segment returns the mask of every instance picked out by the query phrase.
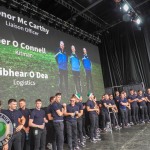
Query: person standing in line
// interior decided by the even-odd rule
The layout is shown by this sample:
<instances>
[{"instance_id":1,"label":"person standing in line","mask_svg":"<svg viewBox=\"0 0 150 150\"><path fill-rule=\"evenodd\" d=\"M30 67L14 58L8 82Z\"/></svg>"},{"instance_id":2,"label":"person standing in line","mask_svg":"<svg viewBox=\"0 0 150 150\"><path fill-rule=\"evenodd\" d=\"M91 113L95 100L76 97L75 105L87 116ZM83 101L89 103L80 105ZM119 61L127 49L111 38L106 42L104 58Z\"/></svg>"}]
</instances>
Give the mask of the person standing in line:
<instances>
[{"instance_id":1,"label":"person standing in line","mask_svg":"<svg viewBox=\"0 0 150 150\"><path fill-rule=\"evenodd\" d=\"M47 108L47 116L49 123L47 125L47 142L48 140L47 144L48 142L52 143L52 148L53 150L57 150L56 145L55 133L54 128L53 122L52 111L52 105L55 101L55 96L51 96L50 99L50 103L48 107Z\"/></svg>"},{"instance_id":2,"label":"person standing in line","mask_svg":"<svg viewBox=\"0 0 150 150\"><path fill-rule=\"evenodd\" d=\"M122 128L127 128L128 127L127 124L127 110L128 102L126 98L125 99L125 95L124 92L121 92L119 103L119 107L121 115L122 123Z\"/></svg>"},{"instance_id":3,"label":"person standing in line","mask_svg":"<svg viewBox=\"0 0 150 150\"><path fill-rule=\"evenodd\" d=\"M109 119L111 119L109 115L111 107L112 108L113 107L110 98L109 100L109 95L106 93L104 96L104 100L103 98L101 103L102 103L101 111L102 109L102 125L103 123L102 127L103 125L103 130L106 131L111 131L112 127L111 129L111 120Z\"/></svg>"},{"instance_id":4,"label":"person standing in line","mask_svg":"<svg viewBox=\"0 0 150 150\"><path fill-rule=\"evenodd\" d=\"M96 97L95 95L93 99L95 106L95 108L99 109L96 111L96 131L94 137L97 141L100 141L101 139L99 133L98 135L99 125L99 120L100 110L98 102Z\"/></svg>"},{"instance_id":5,"label":"person standing in line","mask_svg":"<svg viewBox=\"0 0 150 150\"><path fill-rule=\"evenodd\" d=\"M127 118L128 126L131 126L135 124L132 122L131 108L131 105L132 104L128 103L127 108ZM127 93L124 91L125 98L127 99Z\"/></svg>"},{"instance_id":6,"label":"person standing in line","mask_svg":"<svg viewBox=\"0 0 150 150\"><path fill-rule=\"evenodd\" d=\"M41 109L42 105L42 103L41 99L37 99L35 102L35 108L31 113L29 121L29 126L33 128L34 144L34 150L45 150L46 140L46 132L45 123L47 123L48 122L45 116L46 116L45 113L45 111Z\"/></svg>"},{"instance_id":7,"label":"person standing in line","mask_svg":"<svg viewBox=\"0 0 150 150\"><path fill-rule=\"evenodd\" d=\"M110 101L112 106L110 110L111 114L110 113L112 124L113 124L113 128L117 129L121 129L120 128L118 125L118 109L115 102L112 94L110 94L109 97Z\"/></svg>"},{"instance_id":8,"label":"person standing in line","mask_svg":"<svg viewBox=\"0 0 150 150\"><path fill-rule=\"evenodd\" d=\"M150 123L149 121L148 110L147 112L146 98L145 98L142 90L138 90L138 96L137 94L138 102L141 114L141 123L144 124L146 123L144 122Z\"/></svg>"},{"instance_id":9,"label":"person standing in line","mask_svg":"<svg viewBox=\"0 0 150 150\"><path fill-rule=\"evenodd\" d=\"M81 101L82 101L82 98L80 94L75 94L76 100L76 104L79 108L79 113L77 117L77 122L78 136L79 140L80 139L79 143L81 147L85 147L86 146L83 140L83 130L82 132L83 126L83 118L82 120L83 114L83 105Z\"/></svg>"},{"instance_id":10,"label":"person standing in line","mask_svg":"<svg viewBox=\"0 0 150 150\"><path fill-rule=\"evenodd\" d=\"M138 112L139 114L139 109L137 101L138 101L137 95L134 94L134 90L132 89L130 89L130 93L127 98L129 103L130 103L131 107L131 111L134 125L139 124L139 119Z\"/></svg>"},{"instance_id":11,"label":"person standing in line","mask_svg":"<svg viewBox=\"0 0 150 150\"><path fill-rule=\"evenodd\" d=\"M17 110L17 103L16 99L9 99L8 102L8 110L5 110L4 113L7 117L8 116L11 121L13 125L13 129L14 133L11 139L8 143L8 146L9 150L13 149L11 148L14 147L14 150L21 150L21 130L22 130L25 123L25 119L19 110Z\"/></svg>"},{"instance_id":12,"label":"person standing in line","mask_svg":"<svg viewBox=\"0 0 150 150\"><path fill-rule=\"evenodd\" d=\"M86 48L83 48L83 56L82 61L84 68L86 76L87 90L88 92L91 91L93 92L93 88L92 73L92 65L91 61L88 56L87 53L87 52Z\"/></svg>"},{"instance_id":13,"label":"person standing in line","mask_svg":"<svg viewBox=\"0 0 150 150\"><path fill-rule=\"evenodd\" d=\"M57 150L63 150L64 140L64 117L63 119L64 113L64 109L60 102L61 100L61 93L56 93L55 96L55 102L52 104L51 109L51 113L53 118L54 132L56 133L54 133L56 141Z\"/></svg>"},{"instance_id":14,"label":"person standing in line","mask_svg":"<svg viewBox=\"0 0 150 150\"><path fill-rule=\"evenodd\" d=\"M17 109L21 112L25 119L26 120L22 130L21 131L22 135L21 142L21 150L26 150L26 146L28 150L29 148L30 147L26 145L28 144L29 146L28 140L29 142L29 118L31 113L30 109L26 108L26 100L24 99L20 99L19 102L19 107L21 108Z\"/></svg>"},{"instance_id":15,"label":"person standing in line","mask_svg":"<svg viewBox=\"0 0 150 150\"><path fill-rule=\"evenodd\" d=\"M90 140L92 143L96 143L98 141L95 139L96 131L96 115L98 114L95 112L100 110L97 108L95 108L95 104L93 100L94 98L94 97L93 93L88 93L88 95L87 95L89 98L86 104L87 110L89 114L90 124Z\"/></svg>"},{"instance_id":16,"label":"person standing in line","mask_svg":"<svg viewBox=\"0 0 150 150\"><path fill-rule=\"evenodd\" d=\"M70 99L70 105L69 103L66 107L64 106L65 109L64 114L66 117L66 125L67 131L66 129L67 133L67 138L69 149L70 150L79 150L80 148L78 147L77 138L77 117L79 114L79 107L75 104L76 100L76 97L73 95Z\"/></svg>"},{"instance_id":17,"label":"person standing in line","mask_svg":"<svg viewBox=\"0 0 150 150\"><path fill-rule=\"evenodd\" d=\"M121 125L121 115L119 107L120 94L119 91L115 91L114 98L116 105L118 109L118 123L120 127Z\"/></svg>"},{"instance_id":18,"label":"person standing in line","mask_svg":"<svg viewBox=\"0 0 150 150\"><path fill-rule=\"evenodd\" d=\"M146 99L148 112L149 120L150 118L150 88L148 88L146 93L144 95Z\"/></svg>"},{"instance_id":19,"label":"person standing in line","mask_svg":"<svg viewBox=\"0 0 150 150\"><path fill-rule=\"evenodd\" d=\"M82 127L83 135L83 139L86 139L84 140L89 139L89 136L87 135L86 128L87 127L86 120L86 111L87 113L86 107L86 103L85 102L81 104L83 104L83 109L82 122ZM81 100L82 103L82 97L80 98Z\"/></svg>"}]
</instances>

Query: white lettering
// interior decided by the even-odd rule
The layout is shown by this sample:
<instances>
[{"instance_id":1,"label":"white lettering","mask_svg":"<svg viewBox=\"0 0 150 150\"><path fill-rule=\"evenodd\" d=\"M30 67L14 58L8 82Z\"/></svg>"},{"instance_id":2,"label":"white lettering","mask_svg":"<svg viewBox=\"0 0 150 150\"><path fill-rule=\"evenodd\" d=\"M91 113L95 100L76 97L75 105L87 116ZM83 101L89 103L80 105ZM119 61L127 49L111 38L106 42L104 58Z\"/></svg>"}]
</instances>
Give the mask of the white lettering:
<instances>
[{"instance_id":1,"label":"white lettering","mask_svg":"<svg viewBox=\"0 0 150 150\"><path fill-rule=\"evenodd\" d=\"M27 21L22 18L18 17L18 23L19 23L23 24L27 26Z\"/></svg>"},{"instance_id":2,"label":"white lettering","mask_svg":"<svg viewBox=\"0 0 150 150\"><path fill-rule=\"evenodd\" d=\"M17 41L13 41L12 43L14 47L18 47L18 42Z\"/></svg>"}]
</instances>

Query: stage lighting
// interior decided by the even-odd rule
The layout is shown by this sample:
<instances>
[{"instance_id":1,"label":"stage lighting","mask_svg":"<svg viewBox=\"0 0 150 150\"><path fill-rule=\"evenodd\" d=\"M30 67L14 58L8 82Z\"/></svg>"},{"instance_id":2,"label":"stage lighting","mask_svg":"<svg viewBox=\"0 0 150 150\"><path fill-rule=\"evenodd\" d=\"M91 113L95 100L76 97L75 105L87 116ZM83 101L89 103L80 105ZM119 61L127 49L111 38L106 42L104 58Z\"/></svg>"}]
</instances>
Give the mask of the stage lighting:
<instances>
[{"instance_id":1,"label":"stage lighting","mask_svg":"<svg viewBox=\"0 0 150 150\"><path fill-rule=\"evenodd\" d=\"M140 20L142 19L138 18L137 17L136 22L139 26L140 25L142 21Z\"/></svg>"},{"instance_id":2,"label":"stage lighting","mask_svg":"<svg viewBox=\"0 0 150 150\"><path fill-rule=\"evenodd\" d=\"M126 4L124 4L123 7L124 11L128 12L127 11L129 10L129 6Z\"/></svg>"}]
</instances>

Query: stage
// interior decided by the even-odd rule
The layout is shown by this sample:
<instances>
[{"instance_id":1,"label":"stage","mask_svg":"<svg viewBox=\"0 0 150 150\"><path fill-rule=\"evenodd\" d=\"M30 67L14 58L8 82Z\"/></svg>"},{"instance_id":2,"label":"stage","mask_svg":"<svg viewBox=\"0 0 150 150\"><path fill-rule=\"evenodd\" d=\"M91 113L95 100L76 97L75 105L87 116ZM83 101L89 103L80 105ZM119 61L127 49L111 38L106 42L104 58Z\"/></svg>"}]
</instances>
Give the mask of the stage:
<instances>
[{"instance_id":1,"label":"stage","mask_svg":"<svg viewBox=\"0 0 150 150\"><path fill-rule=\"evenodd\" d=\"M110 132L106 133L102 133L101 135L102 141L99 141L95 144L92 143L88 140L87 139L86 146L87 144L86 148L81 148L84 150L149 150L150 148L150 140L149 142L150 136L150 124L145 124L147 125L139 125L133 126L130 128L125 129L121 129L120 131L117 130L112 132L112 135ZM65 146L65 150L67 150L66 145Z\"/></svg>"}]
</instances>

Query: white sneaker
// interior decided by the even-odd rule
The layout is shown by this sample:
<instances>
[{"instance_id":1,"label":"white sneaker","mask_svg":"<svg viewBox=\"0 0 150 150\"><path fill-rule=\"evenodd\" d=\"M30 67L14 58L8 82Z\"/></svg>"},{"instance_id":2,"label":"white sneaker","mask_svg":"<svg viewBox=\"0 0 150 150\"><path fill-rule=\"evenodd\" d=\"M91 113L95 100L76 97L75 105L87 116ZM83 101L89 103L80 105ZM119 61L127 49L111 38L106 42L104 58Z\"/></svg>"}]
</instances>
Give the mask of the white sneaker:
<instances>
[{"instance_id":1,"label":"white sneaker","mask_svg":"<svg viewBox=\"0 0 150 150\"><path fill-rule=\"evenodd\" d=\"M50 143L48 143L47 146L48 149L51 150L52 150L52 144Z\"/></svg>"}]
</instances>

